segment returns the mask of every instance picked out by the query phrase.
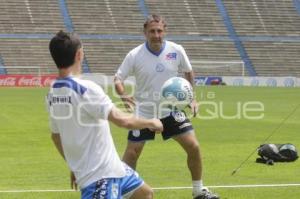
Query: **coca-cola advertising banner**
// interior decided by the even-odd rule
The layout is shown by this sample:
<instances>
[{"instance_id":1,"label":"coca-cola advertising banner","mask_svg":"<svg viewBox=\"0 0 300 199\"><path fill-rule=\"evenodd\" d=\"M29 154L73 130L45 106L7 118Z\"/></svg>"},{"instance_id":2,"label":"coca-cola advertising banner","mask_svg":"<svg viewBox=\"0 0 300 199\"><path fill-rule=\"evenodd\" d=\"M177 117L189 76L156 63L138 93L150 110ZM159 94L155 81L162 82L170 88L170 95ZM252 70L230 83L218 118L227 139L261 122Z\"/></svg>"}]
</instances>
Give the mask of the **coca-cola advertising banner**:
<instances>
[{"instance_id":1,"label":"coca-cola advertising banner","mask_svg":"<svg viewBox=\"0 0 300 199\"><path fill-rule=\"evenodd\" d=\"M0 75L0 87L46 87L50 86L51 82L55 80L57 76L58 75Z\"/></svg>"}]
</instances>

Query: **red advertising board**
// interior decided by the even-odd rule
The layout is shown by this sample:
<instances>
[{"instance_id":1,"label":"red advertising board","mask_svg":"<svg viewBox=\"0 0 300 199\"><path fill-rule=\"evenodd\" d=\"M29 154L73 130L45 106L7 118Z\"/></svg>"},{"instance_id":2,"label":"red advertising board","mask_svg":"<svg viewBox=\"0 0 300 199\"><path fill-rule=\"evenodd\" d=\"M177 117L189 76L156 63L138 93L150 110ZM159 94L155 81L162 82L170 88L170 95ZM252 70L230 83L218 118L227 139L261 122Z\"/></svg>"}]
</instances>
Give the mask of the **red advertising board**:
<instances>
[{"instance_id":1,"label":"red advertising board","mask_svg":"<svg viewBox=\"0 0 300 199\"><path fill-rule=\"evenodd\" d=\"M0 87L46 87L50 86L51 82L56 79L57 75L28 75L24 74L26 75L0 75Z\"/></svg>"}]
</instances>

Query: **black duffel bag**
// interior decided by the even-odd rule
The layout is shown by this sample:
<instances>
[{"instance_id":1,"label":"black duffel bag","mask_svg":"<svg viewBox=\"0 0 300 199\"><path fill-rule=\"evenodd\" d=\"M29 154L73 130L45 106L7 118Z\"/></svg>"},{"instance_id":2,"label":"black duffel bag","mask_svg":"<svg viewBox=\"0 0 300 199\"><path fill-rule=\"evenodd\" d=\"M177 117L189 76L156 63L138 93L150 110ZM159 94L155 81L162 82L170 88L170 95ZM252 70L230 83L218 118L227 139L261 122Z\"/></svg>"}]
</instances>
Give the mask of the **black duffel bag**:
<instances>
[{"instance_id":1,"label":"black duffel bag","mask_svg":"<svg viewBox=\"0 0 300 199\"><path fill-rule=\"evenodd\" d=\"M258 147L258 154L260 157L261 158L257 158L256 161L258 163L263 163L271 165L273 165L274 162L290 162L294 161L298 159L298 154L296 148L293 144L288 143L286 144L263 144Z\"/></svg>"}]
</instances>

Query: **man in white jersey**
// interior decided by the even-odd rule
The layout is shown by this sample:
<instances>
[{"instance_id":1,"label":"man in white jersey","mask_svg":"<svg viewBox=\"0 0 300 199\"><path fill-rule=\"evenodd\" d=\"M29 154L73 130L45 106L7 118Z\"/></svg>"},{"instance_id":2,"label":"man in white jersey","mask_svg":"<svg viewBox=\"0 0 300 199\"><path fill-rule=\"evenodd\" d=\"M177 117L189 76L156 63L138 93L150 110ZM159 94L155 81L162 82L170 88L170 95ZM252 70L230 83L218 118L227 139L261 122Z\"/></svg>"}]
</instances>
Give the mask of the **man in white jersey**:
<instances>
[{"instance_id":1,"label":"man in white jersey","mask_svg":"<svg viewBox=\"0 0 300 199\"><path fill-rule=\"evenodd\" d=\"M162 134L164 140L172 138L178 142L187 153L187 163L191 174L193 186L193 198L198 199L218 199L218 196L208 191L208 189L203 187L202 178L202 166L199 145L190 120L186 117L184 112L171 112L171 110L160 109L160 89L164 82L173 77L178 76L178 72L182 71L189 82L194 86L194 77L191 64L183 47L173 42L165 41L164 38L166 28L166 24L162 17L155 15L150 15L144 23L144 34L147 41L131 50L124 59L115 76L115 87L117 92L120 96L127 108L133 112L134 107L136 115L143 118L160 118L164 127ZM155 137L155 133L149 129L144 129L140 130L129 130L127 147L122 160L135 169L139 157L147 140L153 140ZM127 95L125 89L123 82L129 76L134 76L136 80L135 92L134 97ZM194 99L190 106L195 116L199 108Z\"/></svg>"},{"instance_id":2,"label":"man in white jersey","mask_svg":"<svg viewBox=\"0 0 300 199\"><path fill-rule=\"evenodd\" d=\"M84 53L80 40L76 35L65 33L61 30L50 40L49 49L52 57L58 69L58 78L51 86L47 99L52 137L54 143L59 152L66 161L71 171L71 187L77 189L77 184L81 187L81 199L119 199L123 198L138 199L153 199L153 193L150 187L140 178L136 172L120 160L115 148L111 135L108 120L119 126L131 129L151 128L154 131L163 131L162 123L157 119L141 119L122 112L114 106L111 100L104 92L101 87L90 81L77 78L81 71L81 65Z\"/></svg>"}]
</instances>

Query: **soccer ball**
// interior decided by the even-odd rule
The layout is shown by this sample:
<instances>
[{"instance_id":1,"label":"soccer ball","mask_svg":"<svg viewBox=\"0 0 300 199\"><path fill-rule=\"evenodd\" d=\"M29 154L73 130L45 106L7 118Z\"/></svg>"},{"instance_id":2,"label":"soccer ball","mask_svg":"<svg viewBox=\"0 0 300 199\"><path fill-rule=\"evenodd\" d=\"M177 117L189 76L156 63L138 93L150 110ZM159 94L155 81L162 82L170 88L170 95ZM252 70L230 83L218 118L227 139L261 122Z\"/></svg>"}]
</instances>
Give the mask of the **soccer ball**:
<instances>
[{"instance_id":1,"label":"soccer ball","mask_svg":"<svg viewBox=\"0 0 300 199\"><path fill-rule=\"evenodd\" d=\"M168 79L163 85L161 89L161 98L163 103L169 107L173 109L174 108L178 110L182 110L183 109L192 102L193 98L193 90L191 85L186 79L179 77L175 77Z\"/></svg>"}]
</instances>

